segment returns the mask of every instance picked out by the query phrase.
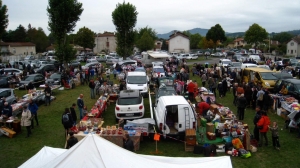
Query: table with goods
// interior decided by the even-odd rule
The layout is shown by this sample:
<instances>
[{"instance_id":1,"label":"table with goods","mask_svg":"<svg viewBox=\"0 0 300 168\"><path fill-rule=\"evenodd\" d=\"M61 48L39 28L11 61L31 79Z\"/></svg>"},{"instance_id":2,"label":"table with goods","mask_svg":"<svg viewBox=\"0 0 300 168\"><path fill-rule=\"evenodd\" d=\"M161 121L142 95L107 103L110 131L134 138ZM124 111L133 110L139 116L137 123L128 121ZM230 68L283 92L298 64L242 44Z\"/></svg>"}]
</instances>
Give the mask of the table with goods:
<instances>
[{"instance_id":1,"label":"table with goods","mask_svg":"<svg viewBox=\"0 0 300 168\"><path fill-rule=\"evenodd\" d=\"M70 130L75 133L74 134L74 138L75 136L79 141L89 134L96 134L105 139L121 147L123 147L123 137L126 133L130 135L130 139L133 141L134 145L134 151L139 150L140 142L140 140L142 132L141 131L131 130L127 129L127 131L120 127L118 129L116 125L110 126L102 127L104 123L103 119L101 118L103 113L106 109L108 105L109 98L110 96L105 95L99 96L101 97L96 101L96 102L92 109L88 112L86 114L83 118L77 125L72 127ZM68 136L67 139L69 138Z\"/></svg>"},{"instance_id":2,"label":"table with goods","mask_svg":"<svg viewBox=\"0 0 300 168\"><path fill-rule=\"evenodd\" d=\"M251 139L249 131L248 124L242 122L237 120L235 115L229 108L224 106L220 104L211 104L206 116L198 116L198 128L194 131L186 130L186 136L185 151L194 151L194 153L202 154L202 153L206 156L212 156L216 155L216 152L224 152L229 155L237 156L239 152L241 157L247 158L251 156L251 152L256 152L258 144L256 140ZM209 149L210 153L207 153L207 149Z\"/></svg>"}]
</instances>

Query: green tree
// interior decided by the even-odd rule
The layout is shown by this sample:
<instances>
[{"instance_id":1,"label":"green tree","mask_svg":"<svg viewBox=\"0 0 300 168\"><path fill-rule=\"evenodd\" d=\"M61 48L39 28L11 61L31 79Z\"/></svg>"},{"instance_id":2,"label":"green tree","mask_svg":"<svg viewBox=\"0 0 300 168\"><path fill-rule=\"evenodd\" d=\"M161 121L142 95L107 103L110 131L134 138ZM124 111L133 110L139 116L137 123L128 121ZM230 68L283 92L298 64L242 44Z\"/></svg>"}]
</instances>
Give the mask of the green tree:
<instances>
[{"instance_id":1,"label":"green tree","mask_svg":"<svg viewBox=\"0 0 300 168\"><path fill-rule=\"evenodd\" d=\"M7 31L5 31L8 25L8 21L9 23L7 12L8 10L6 5L2 5L2 0L0 0L0 37L2 37L2 34L6 32Z\"/></svg>"},{"instance_id":2,"label":"green tree","mask_svg":"<svg viewBox=\"0 0 300 168\"><path fill-rule=\"evenodd\" d=\"M254 44L255 48L254 46L255 50L256 50L256 49L260 43L264 43L264 40L267 39L268 35L268 34L264 28L263 28L259 25L255 23L254 24L250 26L248 30L245 32L245 36L244 39L247 43L252 45Z\"/></svg>"},{"instance_id":3,"label":"green tree","mask_svg":"<svg viewBox=\"0 0 300 168\"><path fill-rule=\"evenodd\" d=\"M56 43L56 54L58 59L62 62L63 62L66 69L68 68L67 63L68 62L74 58L76 51L70 46L68 41L67 40L67 34L73 32L77 22L78 21L80 20L80 16L83 12L82 3L81 3L76 0L50 0L48 1L49 5L47 8L48 15L49 19L48 23L49 29L55 39Z\"/></svg>"},{"instance_id":4,"label":"green tree","mask_svg":"<svg viewBox=\"0 0 300 168\"><path fill-rule=\"evenodd\" d=\"M182 32L184 34L190 38L190 37L192 34L187 30L186 30Z\"/></svg>"},{"instance_id":5,"label":"green tree","mask_svg":"<svg viewBox=\"0 0 300 168\"><path fill-rule=\"evenodd\" d=\"M150 50L154 48L154 43L155 41L147 31L145 31L142 36L137 42L136 45L140 50L141 51L145 51Z\"/></svg>"},{"instance_id":6,"label":"green tree","mask_svg":"<svg viewBox=\"0 0 300 168\"><path fill-rule=\"evenodd\" d=\"M132 55L135 37L134 28L136 24L138 12L136 11L136 7L129 3L122 2L124 3L120 4L119 2L116 6L116 8L112 13L112 18L113 22L116 27L116 33L117 53L125 59L126 56L128 56Z\"/></svg>"},{"instance_id":7,"label":"green tree","mask_svg":"<svg viewBox=\"0 0 300 168\"><path fill-rule=\"evenodd\" d=\"M168 47L167 43L165 39L159 38L161 39L157 39L162 42L162 45L161 50L163 50L168 51Z\"/></svg>"},{"instance_id":8,"label":"green tree","mask_svg":"<svg viewBox=\"0 0 300 168\"><path fill-rule=\"evenodd\" d=\"M201 41L203 37L198 33L194 34L191 34L190 37L190 48L193 49L198 49L201 47L198 47L199 42Z\"/></svg>"},{"instance_id":9,"label":"green tree","mask_svg":"<svg viewBox=\"0 0 300 168\"><path fill-rule=\"evenodd\" d=\"M76 38L75 36L76 41L76 45L77 44L83 47L84 49L87 48L93 49L95 46L95 33L91 30L89 28L83 27L84 28L80 28L78 32L76 34Z\"/></svg>"},{"instance_id":10,"label":"green tree","mask_svg":"<svg viewBox=\"0 0 300 168\"><path fill-rule=\"evenodd\" d=\"M221 26L222 25L216 24L216 25L210 28L207 33L206 36L207 41L211 40L213 41L215 45L214 47L216 47L216 46L219 40L220 43L223 43L227 39L225 35L225 32Z\"/></svg>"},{"instance_id":11,"label":"green tree","mask_svg":"<svg viewBox=\"0 0 300 168\"><path fill-rule=\"evenodd\" d=\"M156 40L157 38L157 34L154 29L150 28L147 26L145 28L141 28L135 33L137 33L136 36L137 34L137 39L135 40L139 40L144 34L146 32L149 34L152 39Z\"/></svg>"},{"instance_id":12,"label":"green tree","mask_svg":"<svg viewBox=\"0 0 300 168\"><path fill-rule=\"evenodd\" d=\"M68 43L72 44L76 45L74 44L78 44L77 41L77 34L69 34L67 37L67 39Z\"/></svg>"},{"instance_id":13,"label":"green tree","mask_svg":"<svg viewBox=\"0 0 300 168\"><path fill-rule=\"evenodd\" d=\"M55 44L55 38L53 34L54 33L49 32L51 33L48 35L48 40L50 44L51 46L51 44Z\"/></svg>"},{"instance_id":14,"label":"green tree","mask_svg":"<svg viewBox=\"0 0 300 168\"><path fill-rule=\"evenodd\" d=\"M285 32L280 32L282 33L275 34L272 38L272 40L279 41L277 42L284 43L288 43L293 37L293 35L289 33Z\"/></svg>"},{"instance_id":15,"label":"green tree","mask_svg":"<svg viewBox=\"0 0 300 168\"><path fill-rule=\"evenodd\" d=\"M27 36L26 29L21 25L19 25L12 33L12 42L26 42Z\"/></svg>"},{"instance_id":16,"label":"green tree","mask_svg":"<svg viewBox=\"0 0 300 168\"><path fill-rule=\"evenodd\" d=\"M48 38L45 33L43 29L39 27L38 29L34 28L31 28L27 30L27 40L30 42L34 43L36 46L36 52L44 52L47 46L48 47L49 45Z\"/></svg>"}]
</instances>

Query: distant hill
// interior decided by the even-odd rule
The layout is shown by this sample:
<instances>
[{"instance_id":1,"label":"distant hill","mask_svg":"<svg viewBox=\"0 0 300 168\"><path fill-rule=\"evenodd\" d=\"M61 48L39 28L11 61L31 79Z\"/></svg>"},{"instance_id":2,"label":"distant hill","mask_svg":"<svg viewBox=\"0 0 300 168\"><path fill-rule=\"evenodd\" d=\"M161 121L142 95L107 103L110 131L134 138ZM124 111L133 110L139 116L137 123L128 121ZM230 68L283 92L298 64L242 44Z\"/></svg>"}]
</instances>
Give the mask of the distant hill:
<instances>
[{"instance_id":1,"label":"distant hill","mask_svg":"<svg viewBox=\"0 0 300 168\"><path fill-rule=\"evenodd\" d=\"M207 33L209 29L195 28L194 29L188 30L186 31L188 31L192 34L194 34L198 33L202 36L206 36L206 32ZM171 31L169 33L161 34L157 34L157 36L158 38L169 39L169 37L175 30ZM183 32L184 31L178 30L179 31Z\"/></svg>"},{"instance_id":2,"label":"distant hill","mask_svg":"<svg viewBox=\"0 0 300 168\"><path fill-rule=\"evenodd\" d=\"M195 28L191 29L186 31L188 31L192 34L194 34L198 33L202 36L206 36L206 32L207 33L209 29ZM235 32L231 33L225 32L225 35L229 37L235 38L237 37L241 37L245 35L245 32ZM169 37L175 30L173 30L168 33L162 34L157 34L157 37L160 38L165 39L169 39ZM287 32L294 35L300 35L300 29L298 30L285 31ZM181 30L176 30L178 31L179 31ZM278 33L280 33L279 31ZM275 34L277 34L276 32Z\"/></svg>"}]
</instances>

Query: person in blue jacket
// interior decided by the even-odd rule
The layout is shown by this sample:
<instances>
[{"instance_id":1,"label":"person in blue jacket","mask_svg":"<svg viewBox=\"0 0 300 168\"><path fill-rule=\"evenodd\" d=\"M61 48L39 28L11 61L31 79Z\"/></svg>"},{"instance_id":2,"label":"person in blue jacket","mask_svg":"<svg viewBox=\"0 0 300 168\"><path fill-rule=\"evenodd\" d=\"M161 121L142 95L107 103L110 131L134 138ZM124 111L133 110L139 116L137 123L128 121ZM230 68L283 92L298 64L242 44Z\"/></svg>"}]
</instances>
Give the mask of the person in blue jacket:
<instances>
[{"instance_id":1,"label":"person in blue jacket","mask_svg":"<svg viewBox=\"0 0 300 168\"><path fill-rule=\"evenodd\" d=\"M38 107L36 103L34 103L32 99L29 100L28 109L30 110L32 117L31 124L31 128L34 129L34 122L33 120L35 119L37 127L38 126L39 126L38 118L37 115Z\"/></svg>"}]
</instances>

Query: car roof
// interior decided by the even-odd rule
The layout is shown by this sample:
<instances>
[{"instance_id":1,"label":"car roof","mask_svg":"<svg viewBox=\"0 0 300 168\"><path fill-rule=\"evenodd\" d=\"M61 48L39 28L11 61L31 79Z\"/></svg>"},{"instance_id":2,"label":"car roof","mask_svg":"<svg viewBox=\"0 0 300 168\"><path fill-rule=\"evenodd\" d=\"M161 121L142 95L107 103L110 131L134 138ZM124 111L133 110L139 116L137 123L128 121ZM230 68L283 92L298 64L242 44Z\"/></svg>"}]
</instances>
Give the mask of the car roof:
<instances>
[{"instance_id":1,"label":"car roof","mask_svg":"<svg viewBox=\"0 0 300 168\"><path fill-rule=\"evenodd\" d=\"M291 74L286 72L282 72L280 73L273 73L273 77L274 76L280 79L292 79L293 78Z\"/></svg>"},{"instance_id":2,"label":"car roof","mask_svg":"<svg viewBox=\"0 0 300 168\"><path fill-rule=\"evenodd\" d=\"M139 97L140 95L140 94L139 90L122 90L124 91L120 91L119 96L120 97Z\"/></svg>"},{"instance_id":3,"label":"car roof","mask_svg":"<svg viewBox=\"0 0 300 168\"><path fill-rule=\"evenodd\" d=\"M7 90L12 90L14 89L8 88L0 88L0 92Z\"/></svg>"},{"instance_id":4,"label":"car roof","mask_svg":"<svg viewBox=\"0 0 300 168\"><path fill-rule=\"evenodd\" d=\"M181 104L185 105L189 105L189 104L186 99L182 96L161 96L159 99L159 101L163 101L166 106L171 105L178 105L180 104L183 105Z\"/></svg>"},{"instance_id":5,"label":"car roof","mask_svg":"<svg viewBox=\"0 0 300 168\"><path fill-rule=\"evenodd\" d=\"M4 68L4 72L6 70L12 70L23 71L15 68Z\"/></svg>"},{"instance_id":6,"label":"car roof","mask_svg":"<svg viewBox=\"0 0 300 168\"><path fill-rule=\"evenodd\" d=\"M221 61L230 61L232 60L226 59L221 59Z\"/></svg>"},{"instance_id":7,"label":"car roof","mask_svg":"<svg viewBox=\"0 0 300 168\"><path fill-rule=\"evenodd\" d=\"M153 68L163 68L163 66L153 66Z\"/></svg>"},{"instance_id":8,"label":"car roof","mask_svg":"<svg viewBox=\"0 0 300 168\"><path fill-rule=\"evenodd\" d=\"M274 72L272 71L264 68L256 67L251 67L249 68L245 68L245 70L250 70L262 72Z\"/></svg>"}]
</instances>

